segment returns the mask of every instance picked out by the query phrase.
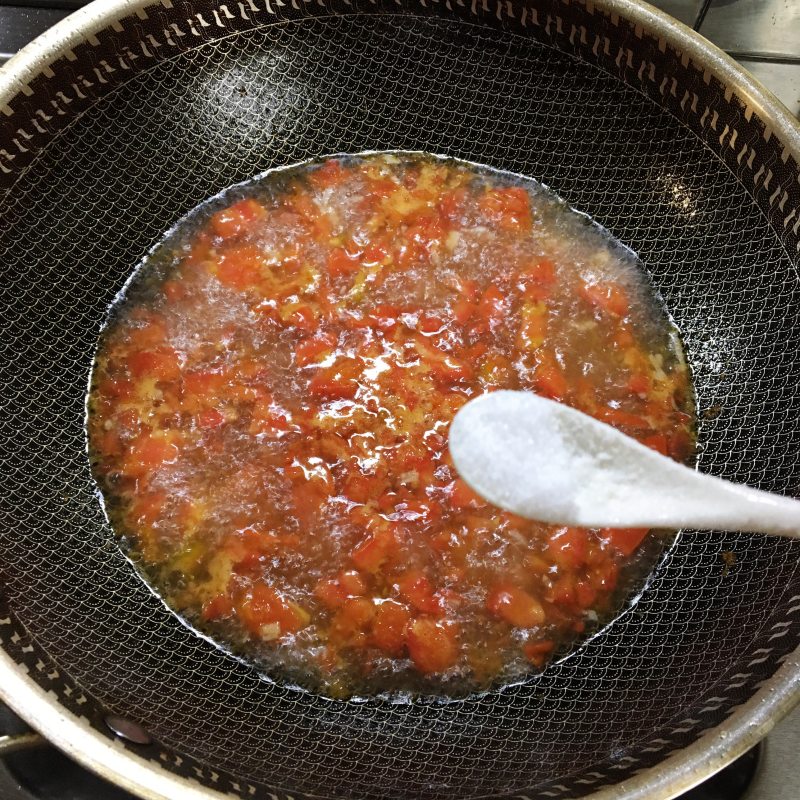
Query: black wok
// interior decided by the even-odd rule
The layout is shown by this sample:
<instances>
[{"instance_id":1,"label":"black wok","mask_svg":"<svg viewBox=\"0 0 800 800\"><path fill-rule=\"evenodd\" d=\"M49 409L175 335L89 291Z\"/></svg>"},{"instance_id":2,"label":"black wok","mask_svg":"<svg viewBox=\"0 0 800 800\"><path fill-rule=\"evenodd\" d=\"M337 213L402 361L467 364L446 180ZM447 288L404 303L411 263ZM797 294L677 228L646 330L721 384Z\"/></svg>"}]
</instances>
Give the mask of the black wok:
<instances>
[{"instance_id":1,"label":"black wok","mask_svg":"<svg viewBox=\"0 0 800 800\"><path fill-rule=\"evenodd\" d=\"M223 2L108 0L88 7L36 42L0 74L0 214L2 371L0 576L0 695L55 743L107 777L149 798L416 798L670 798L707 776L756 741L800 697L798 542L714 532L686 532L666 554L639 600L583 648L519 685L452 702L332 701L271 682L185 627L146 586L114 542L91 479L84 438L84 397L94 346L108 305L139 259L171 224L208 195L273 166L334 152L395 148L443 153L522 173L543 181L638 252L683 332L699 395L701 468L769 490L796 495L800 470L800 282L798 275L800 208L800 132L783 107L714 48L650 7L627 0L229 0ZM111 713L133 720L149 733L151 745L115 740L103 721Z\"/></svg>"}]
</instances>

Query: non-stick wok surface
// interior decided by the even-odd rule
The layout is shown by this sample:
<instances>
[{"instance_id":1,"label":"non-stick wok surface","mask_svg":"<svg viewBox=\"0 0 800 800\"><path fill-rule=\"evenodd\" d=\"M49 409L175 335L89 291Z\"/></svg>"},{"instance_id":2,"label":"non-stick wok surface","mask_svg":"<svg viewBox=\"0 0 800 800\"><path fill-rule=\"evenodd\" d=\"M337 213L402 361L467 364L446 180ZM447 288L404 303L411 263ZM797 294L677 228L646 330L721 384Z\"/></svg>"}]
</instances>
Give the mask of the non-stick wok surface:
<instances>
[{"instance_id":1,"label":"non-stick wok surface","mask_svg":"<svg viewBox=\"0 0 800 800\"><path fill-rule=\"evenodd\" d=\"M139 721L160 744L141 751L164 767L236 796L351 798L581 797L659 763L715 726L756 691L798 643L798 543L717 532L686 532L667 554L638 602L583 648L520 685L452 702L332 701L273 683L186 628L146 586L114 542L91 479L84 437L84 395L97 336L109 304L143 254L174 221L203 199L262 170L328 153L393 148L443 153L522 173L543 181L638 252L683 333L699 394L701 469L776 492L796 493L798 487L800 303L795 220L780 224L797 204L797 164L785 162L718 85L647 36L580 3L416 3L255 3L166 3L99 34L30 85L3 118L0 220L3 418L0 438L3 521L0 539L2 591L13 616L0 611L2 645L63 703L95 723L109 710Z\"/></svg>"}]
</instances>

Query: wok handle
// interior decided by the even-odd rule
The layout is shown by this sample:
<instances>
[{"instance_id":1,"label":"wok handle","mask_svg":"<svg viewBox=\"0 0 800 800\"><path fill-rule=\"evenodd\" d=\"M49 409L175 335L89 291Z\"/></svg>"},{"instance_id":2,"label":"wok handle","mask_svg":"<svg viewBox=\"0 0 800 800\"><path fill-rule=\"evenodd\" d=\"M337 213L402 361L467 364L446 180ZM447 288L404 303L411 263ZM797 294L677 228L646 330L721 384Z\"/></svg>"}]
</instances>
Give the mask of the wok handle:
<instances>
[{"instance_id":1,"label":"wok handle","mask_svg":"<svg viewBox=\"0 0 800 800\"><path fill-rule=\"evenodd\" d=\"M4 735L0 736L0 758L2 758L16 752L33 748L45 745L47 742L40 734L32 732L12 735Z\"/></svg>"}]
</instances>

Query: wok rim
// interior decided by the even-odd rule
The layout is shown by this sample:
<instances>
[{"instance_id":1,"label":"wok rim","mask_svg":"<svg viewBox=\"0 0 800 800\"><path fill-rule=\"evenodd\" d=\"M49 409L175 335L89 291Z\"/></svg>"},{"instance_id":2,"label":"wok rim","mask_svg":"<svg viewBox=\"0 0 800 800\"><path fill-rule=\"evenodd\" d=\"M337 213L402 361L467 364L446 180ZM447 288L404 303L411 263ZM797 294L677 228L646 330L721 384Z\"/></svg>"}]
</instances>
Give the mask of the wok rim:
<instances>
[{"instance_id":1,"label":"wok rim","mask_svg":"<svg viewBox=\"0 0 800 800\"><path fill-rule=\"evenodd\" d=\"M136 753L90 726L89 722L66 709L53 694L42 689L11 656L0 647L0 699L55 746L93 773L145 800L221 800L229 795L185 778ZM767 681L722 723L705 731L697 740L631 778L584 796L588 800L671 800L710 777L754 746L800 701L800 645ZM791 156L800 163L800 121L761 83L715 45L671 16L640 0L579 0L601 12L624 18L670 44L699 67L718 79L728 92L733 92L767 125L765 136L775 135L784 147L784 160ZM124 17L155 5L172 6L170 0L94 0L40 35L0 68L0 113L8 109L13 96L26 91L29 82L80 42Z\"/></svg>"}]
</instances>

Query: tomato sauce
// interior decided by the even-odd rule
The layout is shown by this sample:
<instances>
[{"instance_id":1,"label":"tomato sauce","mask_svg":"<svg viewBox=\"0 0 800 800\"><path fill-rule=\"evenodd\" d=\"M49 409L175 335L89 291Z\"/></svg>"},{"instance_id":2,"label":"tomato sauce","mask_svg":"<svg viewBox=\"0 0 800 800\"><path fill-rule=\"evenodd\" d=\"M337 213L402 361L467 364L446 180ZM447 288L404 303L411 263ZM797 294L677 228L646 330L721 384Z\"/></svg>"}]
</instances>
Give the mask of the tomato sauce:
<instances>
[{"instance_id":1,"label":"tomato sauce","mask_svg":"<svg viewBox=\"0 0 800 800\"><path fill-rule=\"evenodd\" d=\"M499 388L527 389L577 407L682 462L692 456L694 407L690 379L674 330L633 254L536 182L460 162L415 154L391 153L333 158L271 173L230 190L195 210L149 255L117 303L99 345L89 398L88 431L93 468L115 529L154 586L177 612L218 641L280 678L336 697L396 690L454 695L525 677L615 612L620 600L620 574L642 583L644 570L631 572L647 530L584 530L523 520L487 504L460 480L449 457L446 434L453 415L470 397Z\"/></svg>"}]
</instances>

